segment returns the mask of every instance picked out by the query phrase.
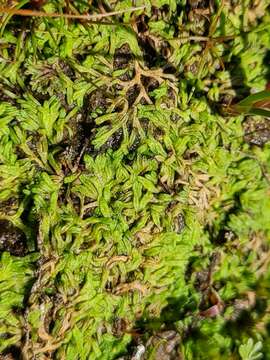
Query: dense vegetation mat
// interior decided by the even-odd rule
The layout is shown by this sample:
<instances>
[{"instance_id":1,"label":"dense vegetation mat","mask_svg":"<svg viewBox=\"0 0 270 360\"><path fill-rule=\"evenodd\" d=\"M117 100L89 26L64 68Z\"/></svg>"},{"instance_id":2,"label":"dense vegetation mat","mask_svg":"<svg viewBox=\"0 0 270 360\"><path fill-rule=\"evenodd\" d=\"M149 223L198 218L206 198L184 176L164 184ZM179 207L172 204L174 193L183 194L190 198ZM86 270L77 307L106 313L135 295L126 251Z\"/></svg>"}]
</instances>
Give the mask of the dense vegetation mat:
<instances>
[{"instance_id":1,"label":"dense vegetation mat","mask_svg":"<svg viewBox=\"0 0 270 360\"><path fill-rule=\"evenodd\" d=\"M270 76L270 14L267 0L208 1L204 0L88 1L84 0L14 1L1 1L0 78L0 232L1 265L0 284L0 359L134 359L207 359L270 359L269 239L270 231L270 121L260 116L228 115L225 107L267 87ZM104 14L97 18L75 17L80 14ZM104 17L110 11L117 11L117 15ZM71 20L62 14L76 15ZM54 12L55 17L42 15ZM144 9L133 9L144 4Z\"/></svg>"}]
</instances>

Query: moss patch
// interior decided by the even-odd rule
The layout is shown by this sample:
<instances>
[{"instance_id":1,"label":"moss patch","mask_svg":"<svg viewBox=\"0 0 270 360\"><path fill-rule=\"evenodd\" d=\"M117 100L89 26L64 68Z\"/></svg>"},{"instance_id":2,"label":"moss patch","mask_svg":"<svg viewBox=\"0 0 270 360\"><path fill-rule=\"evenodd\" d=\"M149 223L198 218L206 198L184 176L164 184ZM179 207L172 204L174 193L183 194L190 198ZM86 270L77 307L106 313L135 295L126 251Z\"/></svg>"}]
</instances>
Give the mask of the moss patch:
<instances>
[{"instance_id":1,"label":"moss patch","mask_svg":"<svg viewBox=\"0 0 270 360\"><path fill-rule=\"evenodd\" d=\"M263 90L269 81L270 15L267 1L251 1L158 0L135 3L146 6L144 10L130 11L95 24L83 20L1 14L0 64L0 228L1 240L0 323L0 351L17 359L22 354L25 359L103 359L256 359L269 357L269 312L270 156L268 120L258 116L229 116L223 113L223 106L239 101L249 94ZM131 8L131 1L106 1L89 5L87 1L50 1L10 1L2 5L27 10L75 14L104 12ZM12 248L12 241L23 248L23 253Z\"/></svg>"}]
</instances>

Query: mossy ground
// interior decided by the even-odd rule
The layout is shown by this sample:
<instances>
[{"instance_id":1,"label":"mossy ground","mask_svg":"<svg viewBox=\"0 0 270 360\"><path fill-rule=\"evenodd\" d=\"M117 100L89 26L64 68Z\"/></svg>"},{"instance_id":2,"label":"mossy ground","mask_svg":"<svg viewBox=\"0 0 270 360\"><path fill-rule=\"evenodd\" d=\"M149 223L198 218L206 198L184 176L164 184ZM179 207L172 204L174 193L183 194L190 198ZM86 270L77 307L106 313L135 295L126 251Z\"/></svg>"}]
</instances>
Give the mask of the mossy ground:
<instances>
[{"instance_id":1,"label":"mossy ground","mask_svg":"<svg viewBox=\"0 0 270 360\"><path fill-rule=\"evenodd\" d=\"M139 0L136 5L147 5L144 10L134 11L101 20L107 24L93 24L83 20L2 14L0 48L0 243L1 256L0 291L0 349L3 359L136 359L270 359L269 239L270 231L270 121L259 117L227 116L222 106L265 88L270 76L270 16L268 0L217 1L193 0ZM131 8L132 1L2 1L1 6L58 13L93 14Z\"/></svg>"}]
</instances>

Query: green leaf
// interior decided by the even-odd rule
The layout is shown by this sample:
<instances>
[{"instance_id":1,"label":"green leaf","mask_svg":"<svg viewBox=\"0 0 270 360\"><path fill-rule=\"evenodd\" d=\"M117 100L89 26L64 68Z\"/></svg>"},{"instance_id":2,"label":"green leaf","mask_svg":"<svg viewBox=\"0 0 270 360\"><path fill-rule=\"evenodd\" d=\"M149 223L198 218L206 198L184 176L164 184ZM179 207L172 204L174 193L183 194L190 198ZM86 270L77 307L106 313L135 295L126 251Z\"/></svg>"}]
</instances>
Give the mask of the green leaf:
<instances>
[{"instance_id":1,"label":"green leaf","mask_svg":"<svg viewBox=\"0 0 270 360\"><path fill-rule=\"evenodd\" d=\"M251 107L254 103L261 101L268 100L270 101L270 90L266 90L253 94L249 95L249 96L237 103L237 106Z\"/></svg>"},{"instance_id":2,"label":"green leaf","mask_svg":"<svg viewBox=\"0 0 270 360\"><path fill-rule=\"evenodd\" d=\"M243 360L257 360L262 359L263 355L261 352L262 348L262 342L260 341L254 344L254 340L251 338L249 338L247 342L244 344L240 345L239 349L239 353L242 359Z\"/></svg>"}]
</instances>

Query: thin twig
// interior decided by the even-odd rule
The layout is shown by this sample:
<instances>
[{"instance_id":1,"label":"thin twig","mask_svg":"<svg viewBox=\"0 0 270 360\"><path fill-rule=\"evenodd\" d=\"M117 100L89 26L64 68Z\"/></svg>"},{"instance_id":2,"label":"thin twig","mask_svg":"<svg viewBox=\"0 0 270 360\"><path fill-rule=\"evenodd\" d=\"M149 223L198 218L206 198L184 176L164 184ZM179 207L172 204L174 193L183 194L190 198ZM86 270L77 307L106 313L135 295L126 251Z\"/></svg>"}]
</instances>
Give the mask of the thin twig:
<instances>
[{"instance_id":1,"label":"thin twig","mask_svg":"<svg viewBox=\"0 0 270 360\"><path fill-rule=\"evenodd\" d=\"M83 20L87 20L102 19L104 18L122 14L125 13L145 9L145 6L142 6L138 7L133 7L126 9L110 12L102 14L97 14L91 15L87 14L83 15L67 14L66 13L62 14L56 13L48 13L40 11L36 11L27 9L16 9L4 8L0 8L0 14L18 15L23 16L45 17L58 18L79 19Z\"/></svg>"}]
</instances>

